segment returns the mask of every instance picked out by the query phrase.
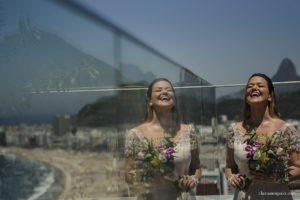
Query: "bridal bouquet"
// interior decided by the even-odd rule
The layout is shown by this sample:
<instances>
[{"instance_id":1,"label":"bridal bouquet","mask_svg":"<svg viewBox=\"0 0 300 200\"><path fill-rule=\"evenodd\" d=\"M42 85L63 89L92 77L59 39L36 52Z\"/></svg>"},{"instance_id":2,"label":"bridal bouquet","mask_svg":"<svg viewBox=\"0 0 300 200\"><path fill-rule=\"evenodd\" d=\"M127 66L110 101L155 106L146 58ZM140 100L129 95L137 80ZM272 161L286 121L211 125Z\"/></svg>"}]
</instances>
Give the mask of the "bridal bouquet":
<instances>
[{"instance_id":1,"label":"bridal bouquet","mask_svg":"<svg viewBox=\"0 0 300 200\"><path fill-rule=\"evenodd\" d=\"M174 162L173 164L175 150L174 149L174 143L167 139L166 138L164 144L156 145L149 142L146 149L145 147L143 150L137 151L135 158L135 167L139 172L139 178L137 178L141 181L146 181L153 177L155 173L159 172L163 175L169 175L173 173L174 169Z\"/></svg>"},{"instance_id":2,"label":"bridal bouquet","mask_svg":"<svg viewBox=\"0 0 300 200\"><path fill-rule=\"evenodd\" d=\"M282 183L287 183L289 179L289 175L288 162L290 158L288 152L288 148L286 144L284 144L280 141L281 135L275 134L269 136L266 134L256 134L256 130L253 129L246 134L251 136L247 141L246 139L247 144L244 150L247 152L248 166L250 170L262 172L269 177L273 177L275 182ZM246 179L246 184L244 188L248 189L247 188L251 184L251 180Z\"/></svg>"}]
</instances>

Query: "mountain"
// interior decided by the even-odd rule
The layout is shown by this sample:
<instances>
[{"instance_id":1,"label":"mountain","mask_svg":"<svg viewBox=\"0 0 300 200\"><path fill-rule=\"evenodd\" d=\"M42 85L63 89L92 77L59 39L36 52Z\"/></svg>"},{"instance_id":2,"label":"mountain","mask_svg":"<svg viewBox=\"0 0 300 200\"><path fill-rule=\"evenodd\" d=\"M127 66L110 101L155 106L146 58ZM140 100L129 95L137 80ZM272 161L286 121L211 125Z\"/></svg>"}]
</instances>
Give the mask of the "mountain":
<instances>
[{"instance_id":1,"label":"mountain","mask_svg":"<svg viewBox=\"0 0 300 200\"><path fill-rule=\"evenodd\" d=\"M281 63L276 73L272 78L273 83L274 82L291 81L300 81L300 76L298 76L296 72L296 68L293 62L288 58L284 58Z\"/></svg>"},{"instance_id":2,"label":"mountain","mask_svg":"<svg viewBox=\"0 0 300 200\"><path fill-rule=\"evenodd\" d=\"M284 85L275 85L275 90L277 103L282 116L285 119L300 119L300 104L297 102L300 102L300 88L299 84L291 84L287 85L283 84ZM245 93L244 89L237 92L232 93L222 97L217 100L217 109L218 115L224 114L228 116L229 119L236 120L241 120L242 109L243 101L243 97ZM295 66L291 60L285 57L280 64L278 69L275 75L271 78L273 82L294 81L300 81L300 76L297 75Z\"/></svg>"},{"instance_id":3,"label":"mountain","mask_svg":"<svg viewBox=\"0 0 300 200\"><path fill-rule=\"evenodd\" d=\"M300 76L297 75L296 68L294 64L290 59L286 58L285 57L281 63L276 74L272 77L272 81L274 82L293 81L300 81ZM287 85L275 85L275 90L278 95L283 93L296 91L299 90L300 90L300 88L299 84L291 84Z\"/></svg>"},{"instance_id":4,"label":"mountain","mask_svg":"<svg viewBox=\"0 0 300 200\"><path fill-rule=\"evenodd\" d=\"M282 93L276 96L277 104L282 118L286 120L287 119L295 119L299 120L300 118L300 88L298 91L294 91ZM242 119L242 113L243 99L239 99L238 98L234 99L224 99L221 101L217 103L217 115L227 115L228 119L238 121Z\"/></svg>"},{"instance_id":5,"label":"mountain","mask_svg":"<svg viewBox=\"0 0 300 200\"><path fill-rule=\"evenodd\" d=\"M151 72L150 71L143 73L140 68L132 64L123 64L122 67L122 75L127 78L127 79L137 83L143 83L143 85L147 85L149 84L156 78L154 74Z\"/></svg>"},{"instance_id":6,"label":"mountain","mask_svg":"<svg viewBox=\"0 0 300 200\"><path fill-rule=\"evenodd\" d=\"M0 104L0 117L28 115L32 115L64 113L75 113L88 102L95 100L104 95L93 93L86 94L64 93L63 91L69 88L88 87L115 87L115 78L118 77L125 79L117 69L101 60L89 55L56 35L42 30L36 27L29 22L20 20L18 32L5 37L0 46L0 91L1 95ZM48 90L54 90L61 91L61 93L47 93ZM44 94L33 94L34 91L44 91Z\"/></svg>"},{"instance_id":7,"label":"mountain","mask_svg":"<svg viewBox=\"0 0 300 200\"><path fill-rule=\"evenodd\" d=\"M0 125L8 120L22 116L22 119L29 119L29 115L33 116L31 122L35 116L50 116L58 113L71 114L75 114L89 102L94 102L101 98L115 96L114 92L88 92L68 93L64 92L71 88L95 87L100 88L113 88L118 87L117 83L130 84L136 81L140 81L140 77L145 77L148 82L154 76L151 74L141 72L139 68L135 66L125 66L126 71L131 69L130 73L123 75L120 71L110 64L91 55L78 48L72 43L66 41L58 35L46 31L34 25L28 20L19 20L19 26L16 32L6 36L0 43ZM48 90L55 90L60 92L54 93L49 93ZM44 93L33 94L33 92L43 91Z\"/></svg>"},{"instance_id":8,"label":"mountain","mask_svg":"<svg viewBox=\"0 0 300 200\"><path fill-rule=\"evenodd\" d=\"M7 36L0 46L1 58L1 80L11 82L19 87L24 88L24 86L29 89L40 90L56 89L59 90L74 87L93 87L100 86L111 87L115 85L114 80L116 73L121 76L119 71L109 64L92 56L91 56L54 34L41 30L27 22L19 21L19 30L17 33ZM9 88L9 85L4 86Z\"/></svg>"},{"instance_id":9,"label":"mountain","mask_svg":"<svg viewBox=\"0 0 300 200\"><path fill-rule=\"evenodd\" d=\"M274 82L295 81L300 81L300 76L297 75L296 68L293 62L288 58L284 58L280 64L276 74L270 79ZM276 95L278 95L282 93L291 92L295 91L300 90L300 88L299 84L291 84L287 85L275 85L274 88L275 86ZM240 90L241 91L231 93L218 98L217 101L220 102L224 100L225 99L243 99L245 91L244 89Z\"/></svg>"}]
</instances>

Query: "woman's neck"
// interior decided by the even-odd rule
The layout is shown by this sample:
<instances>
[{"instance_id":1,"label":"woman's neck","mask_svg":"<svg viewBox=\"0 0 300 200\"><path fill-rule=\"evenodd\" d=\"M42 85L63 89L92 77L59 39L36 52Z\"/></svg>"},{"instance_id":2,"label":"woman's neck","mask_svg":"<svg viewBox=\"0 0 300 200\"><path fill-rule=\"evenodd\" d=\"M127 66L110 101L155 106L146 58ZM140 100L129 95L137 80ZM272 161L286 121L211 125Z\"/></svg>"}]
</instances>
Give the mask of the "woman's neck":
<instances>
[{"instance_id":1,"label":"woman's neck","mask_svg":"<svg viewBox=\"0 0 300 200\"><path fill-rule=\"evenodd\" d=\"M248 123L249 123L250 126L253 126L258 127L261 123L266 122L272 119L271 114L270 116L268 105L264 105L260 106L252 106L250 112L251 112L251 116Z\"/></svg>"},{"instance_id":2,"label":"woman's neck","mask_svg":"<svg viewBox=\"0 0 300 200\"><path fill-rule=\"evenodd\" d=\"M158 111L154 110L153 113L153 118L151 122L151 123L155 125L159 125L163 127L163 128L165 127L169 127L172 123L173 119L172 121L172 113L171 111L165 112L167 111Z\"/></svg>"}]
</instances>

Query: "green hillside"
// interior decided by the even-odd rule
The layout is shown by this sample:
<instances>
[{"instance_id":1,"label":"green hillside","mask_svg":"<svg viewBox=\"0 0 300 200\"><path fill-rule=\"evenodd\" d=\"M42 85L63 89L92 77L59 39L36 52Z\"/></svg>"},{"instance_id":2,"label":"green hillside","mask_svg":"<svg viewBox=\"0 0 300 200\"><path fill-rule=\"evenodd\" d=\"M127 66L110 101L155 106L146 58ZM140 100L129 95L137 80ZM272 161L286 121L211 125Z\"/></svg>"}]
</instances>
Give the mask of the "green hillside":
<instances>
[{"instance_id":1,"label":"green hillside","mask_svg":"<svg viewBox=\"0 0 300 200\"><path fill-rule=\"evenodd\" d=\"M300 120L300 90L292 92L281 93L276 97L279 110L282 118L285 119L295 119ZM241 120L243 100L241 99L222 99L217 105L217 114L219 115L223 114L227 115L230 120Z\"/></svg>"}]
</instances>

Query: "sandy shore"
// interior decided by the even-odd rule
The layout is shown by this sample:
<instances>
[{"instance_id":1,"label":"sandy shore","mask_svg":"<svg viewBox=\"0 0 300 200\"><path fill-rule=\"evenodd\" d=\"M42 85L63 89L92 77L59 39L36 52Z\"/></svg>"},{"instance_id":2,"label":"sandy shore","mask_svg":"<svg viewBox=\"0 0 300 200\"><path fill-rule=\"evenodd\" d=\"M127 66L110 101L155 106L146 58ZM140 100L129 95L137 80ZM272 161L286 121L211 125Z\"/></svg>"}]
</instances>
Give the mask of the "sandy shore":
<instances>
[{"instance_id":1,"label":"sandy shore","mask_svg":"<svg viewBox=\"0 0 300 200\"><path fill-rule=\"evenodd\" d=\"M28 149L13 147L1 147L0 152L6 153L5 152L23 156L29 159L37 160L51 165L60 170L64 184L63 192L59 195L58 199L81 199L103 197L115 197L126 196L128 191L127 185L124 180L124 160L113 157L112 153L79 152L56 149L49 150L43 149Z\"/></svg>"}]
</instances>

